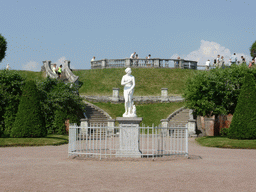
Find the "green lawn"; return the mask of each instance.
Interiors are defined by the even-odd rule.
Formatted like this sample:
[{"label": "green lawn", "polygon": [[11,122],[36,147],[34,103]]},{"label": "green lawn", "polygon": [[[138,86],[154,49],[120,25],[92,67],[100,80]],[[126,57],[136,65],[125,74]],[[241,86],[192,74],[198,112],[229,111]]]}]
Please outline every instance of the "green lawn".
[{"label": "green lawn", "polygon": [[[185,102],[174,102],[172,103],[164,103],[144,104],[136,105],[137,116],[139,117],[143,117],[143,119],[142,123],[146,126],[152,126],[153,123],[156,126],[160,124],[160,120],[163,119],[167,118],[171,113],[180,108],[184,106]],[[112,118],[121,117],[125,111],[123,103],[119,104],[103,103],[92,103],[95,105],[99,107],[108,113]]]},{"label": "green lawn", "polygon": [[212,137],[208,136],[206,137],[201,137],[196,139],[196,140],[200,145],[208,147],[229,148],[240,149],[256,149],[256,140],[244,140],[230,139],[226,137]]},{"label": "green lawn", "polygon": [[[182,95],[184,90],[186,81],[188,77],[192,77],[196,73],[201,72],[197,70],[181,69],[155,68],[132,68],[132,74],[135,78],[135,83],[136,83],[134,95],[137,96],[147,96],[151,95],[158,96],[161,94],[161,88],[168,88],[169,95]],[[123,93],[123,86],[121,86],[121,80],[123,75],[125,75],[124,68],[116,68],[112,69],[99,69],[76,71],[72,71],[75,75],[79,76],[79,79],[83,84],[79,91],[80,94],[91,95],[104,95],[108,96],[112,95],[112,88],[120,88],[120,95],[124,94]]]},{"label": "green lawn", "polygon": [[0,147],[7,147],[24,146],[37,146],[54,145],[59,145],[66,144],[69,142],[68,139],[68,135],[48,135],[47,137],[43,138],[0,138]]},{"label": "green lawn", "polygon": [[16,72],[22,76],[22,77],[27,79],[28,80],[41,80],[45,79],[45,72],[40,72],[26,71],[22,71],[16,70]]}]

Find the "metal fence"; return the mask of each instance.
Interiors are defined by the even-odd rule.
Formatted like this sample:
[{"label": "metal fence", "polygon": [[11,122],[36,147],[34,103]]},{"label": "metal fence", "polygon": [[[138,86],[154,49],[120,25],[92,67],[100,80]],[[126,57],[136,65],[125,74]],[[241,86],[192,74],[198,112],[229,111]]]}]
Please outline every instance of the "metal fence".
[{"label": "metal fence", "polygon": [[[122,153],[121,149],[122,150],[128,150],[123,148],[122,141],[120,134],[121,127],[106,127],[102,126],[88,127],[80,127],[72,123],[69,128],[69,147],[68,152],[69,156],[74,155],[82,155],[86,157],[96,157],[100,158],[118,157],[118,154]],[[140,128],[131,127],[128,129],[137,129],[139,133],[138,141],[139,150],[141,154],[141,157],[152,158],[175,155],[183,155],[188,156],[188,131],[187,127],[172,127],[164,128],[151,126],[153,127],[138,127]]]}]

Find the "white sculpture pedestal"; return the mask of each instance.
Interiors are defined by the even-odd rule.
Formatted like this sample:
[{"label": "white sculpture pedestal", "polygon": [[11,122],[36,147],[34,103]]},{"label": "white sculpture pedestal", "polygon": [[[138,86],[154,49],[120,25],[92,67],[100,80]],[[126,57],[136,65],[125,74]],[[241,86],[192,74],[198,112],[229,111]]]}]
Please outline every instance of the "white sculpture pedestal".
[{"label": "white sculpture pedestal", "polygon": [[140,132],[139,128],[139,124],[142,120],[144,118],[140,117],[117,117],[116,120],[117,121],[119,122],[120,128],[120,132],[119,136],[120,146],[119,150],[116,155],[116,157],[124,157],[141,158],[141,152],[139,149]]}]

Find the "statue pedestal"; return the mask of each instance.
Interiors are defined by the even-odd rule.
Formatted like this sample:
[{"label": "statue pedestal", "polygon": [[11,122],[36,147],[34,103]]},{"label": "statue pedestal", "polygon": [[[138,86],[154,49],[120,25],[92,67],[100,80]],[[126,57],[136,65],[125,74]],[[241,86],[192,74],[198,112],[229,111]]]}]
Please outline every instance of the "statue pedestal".
[{"label": "statue pedestal", "polygon": [[117,151],[116,157],[124,157],[141,158],[141,152],[139,149],[139,143],[140,135],[139,124],[142,120],[142,117],[118,117],[117,116],[116,121],[118,121],[120,126],[120,131],[119,138],[120,144],[119,151]]}]

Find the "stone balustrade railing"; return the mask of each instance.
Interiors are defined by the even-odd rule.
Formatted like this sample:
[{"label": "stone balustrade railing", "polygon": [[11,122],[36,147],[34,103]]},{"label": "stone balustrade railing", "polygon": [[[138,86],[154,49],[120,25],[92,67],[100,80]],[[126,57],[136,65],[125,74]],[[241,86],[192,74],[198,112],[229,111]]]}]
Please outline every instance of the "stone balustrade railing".
[{"label": "stone balustrade railing", "polygon": [[125,68],[129,67],[136,68],[153,68],[151,67],[158,68],[176,68],[189,69],[193,69],[197,70],[197,61],[193,61],[180,59],[162,59],[158,58],[142,59],[134,59],[127,58],[123,59],[105,59],[93,61],[91,61],[91,69],[95,69],[114,68]]},{"label": "stone balustrade railing", "polygon": [[70,62],[69,60],[65,60],[64,63],[63,68],[66,78],[70,81],[68,82],[74,83],[78,83],[78,81],[79,77],[73,74],[71,70],[70,69]]},{"label": "stone balustrade railing", "polygon": [[[77,84],[78,82],[79,77],[73,74],[71,70],[70,69],[70,62],[69,60],[65,60],[63,65],[62,68],[62,76],[66,76],[65,77],[68,81],[69,82],[73,84],[73,83]],[[54,63],[50,63],[52,62],[48,60],[47,61],[43,61],[43,67],[42,65],[41,71],[45,71],[46,73],[46,77],[48,76],[53,79],[57,79],[58,77],[59,76],[52,71],[52,70]]]}]

